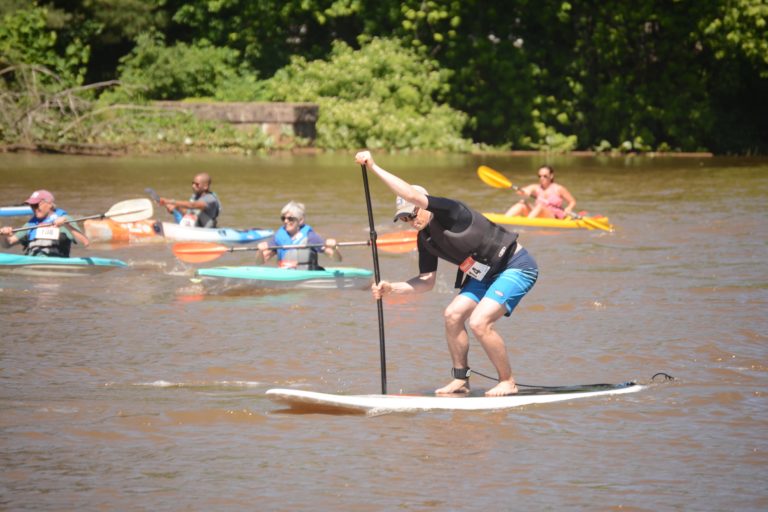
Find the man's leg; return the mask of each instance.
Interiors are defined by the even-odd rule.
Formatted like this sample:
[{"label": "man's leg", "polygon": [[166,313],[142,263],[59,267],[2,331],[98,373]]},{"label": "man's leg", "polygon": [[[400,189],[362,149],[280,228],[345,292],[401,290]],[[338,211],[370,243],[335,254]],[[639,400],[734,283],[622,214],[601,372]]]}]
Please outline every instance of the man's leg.
[{"label": "man's leg", "polygon": [[494,327],[495,322],[501,318],[506,312],[505,306],[487,298],[483,298],[471,314],[469,321],[469,326],[473,334],[479,341],[498,373],[499,383],[486,392],[486,396],[502,396],[516,393],[518,389],[513,378],[507,350],[503,340]]},{"label": "man's leg", "polygon": [[[444,313],[446,339],[454,368],[468,368],[468,361],[469,339],[464,324],[478,304],[469,298],[458,294],[448,306]],[[449,384],[435,391],[436,394],[469,393],[469,382],[464,379],[453,379]]]}]

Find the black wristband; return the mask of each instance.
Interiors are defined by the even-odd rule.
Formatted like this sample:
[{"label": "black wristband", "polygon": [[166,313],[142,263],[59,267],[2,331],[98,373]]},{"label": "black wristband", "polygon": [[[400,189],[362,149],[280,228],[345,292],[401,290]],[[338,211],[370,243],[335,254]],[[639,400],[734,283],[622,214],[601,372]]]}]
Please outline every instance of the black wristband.
[{"label": "black wristband", "polygon": [[452,368],[452,374],[455,379],[468,380],[471,373],[471,372],[470,368],[466,367],[468,368]]}]

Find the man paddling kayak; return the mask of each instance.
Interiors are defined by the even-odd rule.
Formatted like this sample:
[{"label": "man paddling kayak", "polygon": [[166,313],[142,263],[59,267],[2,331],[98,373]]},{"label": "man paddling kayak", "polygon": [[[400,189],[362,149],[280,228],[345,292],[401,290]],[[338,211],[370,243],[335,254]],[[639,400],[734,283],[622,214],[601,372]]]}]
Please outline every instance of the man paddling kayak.
[{"label": "man paddling kayak", "polygon": [[513,394],[518,391],[511,369],[504,341],[493,326],[502,316],[509,316],[525,294],[532,288],[538,276],[538,266],[530,254],[516,241],[519,236],[487,220],[482,214],[455,200],[431,195],[422,187],[410,184],[380,167],[374,161],[369,151],[363,151],[356,154],[356,162],[375,174],[397,195],[395,221],[407,222],[418,231],[419,275],[403,282],[381,281],[371,287],[376,300],[390,293],[400,294],[423,293],[431,290],[435,284],[438,259],[444,259],[459,266],[456,287],[462,289],[445,310],[445,331],[453,366],[452,372],[453,380],[434,392],[441,395],[466,394],[470,389],[469,383],[470,369],[468,363],[469,340],[465,323],[481,344],[498,373],[498,384],[486,392],[486,396],[501,396]]},{"label": "man paddling kayak", "polygon": [[[336,261],[341,261],[342,257],[336,246],[336,240],[330,238],[325,240],[316,233],[311,226],[305,223],[305,207],[302,203],[291,201],[282,208],[280,218],[283,224],[276,232],[273,238],[267,242],[260,242],[258,246],[260,250],[257,254],[267,261],[277,254],[278,258],[278,267],[283,268],[288,268],[310,270],[324,270],[318,263],[318,253],[322,252]],[[297,248],[285,248],[285,246],[305,246],[311,244],[315,247]],[[276,249],[269,249],[275,246],[281,246]]]},{"label": "man paddling kayak", "polygon": [[200,173],[194,177],[192,184],[193,194],[188,201],[177,200],[161,197],[159,201],[160,205],[165,206],[168,212],[174,215],[178,223],[189,226],[211,228],[217,227],[217,219],[221,210],[221,203],[216,194],[210,190],[212,179],[207,173]]},{"label": "man paddling kayak", "polygon": [[[18,235],[13,235],[13,228],[9,226],[0,228],[1,242],[3,246],[10,247],[18,243],[23,245],[25,255],[38,256],[69,257],[72,242],[80,243],[87,247],[90,240],[80,231],[76,223],[71,223],[66,211],[56,207],[53,194],[46,190],[36,190],[24,203],[32,208],[33,216],[23,227],[30,230],[20,231]],[[49,226],[35,227],[43,224],[53,224]]]}]

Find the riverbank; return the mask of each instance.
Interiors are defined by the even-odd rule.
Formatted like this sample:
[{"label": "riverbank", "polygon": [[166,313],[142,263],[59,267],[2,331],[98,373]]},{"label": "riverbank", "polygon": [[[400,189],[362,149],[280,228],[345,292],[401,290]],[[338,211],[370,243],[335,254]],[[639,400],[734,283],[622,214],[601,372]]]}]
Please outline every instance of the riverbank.
[{"label": "riverbank", "polygon": [[[172,144],[158,144],[135,146],[115,144],[55,143],[0,145],[0,153],[24,153],[55,154],[79,156],[109,156],[114,157],[136,155],[159,155],[195,153],[202,154],[286,154],[311,154],[334,153],[339,151],[306,146],[284,147],[276,147],[255,151],[251,148],[232,146],[227,147],[223,146],[212,148],[208,145],[201,147],[191,140],[181,146]],[[711,158],[715,156],[712,152],[604,152],[587,151],[552,152],[533,150],[483,150],[481,151],[470,151],[469,154],[479,156],[530,156],[551,155],[578,157],[594,157],[601,156],[618,158],[637,157],[655,158],[659,157],[694,158]],[[356,147],[348,150],[355,151]]]}]

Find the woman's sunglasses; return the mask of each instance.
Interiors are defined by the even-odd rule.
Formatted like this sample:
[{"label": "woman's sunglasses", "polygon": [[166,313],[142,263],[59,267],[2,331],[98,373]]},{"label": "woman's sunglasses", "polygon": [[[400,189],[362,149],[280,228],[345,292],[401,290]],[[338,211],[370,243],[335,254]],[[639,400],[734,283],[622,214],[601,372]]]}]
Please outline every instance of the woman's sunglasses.
[{"label": "woman's sunglasses", "polygon": [[297,218],[292,216],[288,216],[282,215],[280,218],[282,222],[285,222],[286,220],[290,222],[295,222],[298,220]]}]

